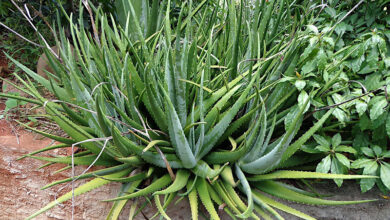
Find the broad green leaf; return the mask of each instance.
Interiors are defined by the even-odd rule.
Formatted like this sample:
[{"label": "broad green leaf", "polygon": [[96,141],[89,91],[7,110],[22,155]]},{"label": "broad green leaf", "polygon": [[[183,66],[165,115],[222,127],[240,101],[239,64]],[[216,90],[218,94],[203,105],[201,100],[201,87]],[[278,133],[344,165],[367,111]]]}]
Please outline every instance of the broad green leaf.
[{"label": "broad green leaf", "polygon": [[318,34],[319,34],[318,28],[316,26],[312,25],[307,25],[307,29],[317,35]]},{"label": "broad green leaf", "polygon": [[335,155],[338,161],[346,167],[349,168],[350,166],[350,162],[348,158],[342,154],[338,153],[335,154]]},{"label": "broad green leaf", "polygon": [[297,91],[301,91],[306,86],[306,82],[303,80],[297,80],[295,83],[295,87],[299,90]]},{"label": "broad green leaf", "polygon": [[329,155],[327,156],[321,160],[321,162],[317,165],[316,170],[316,172],[324,173],[328,173],[330,171],[331,165],[331,156]]},{"label": "broad green leaf", "polygon": [[366,147],[362,147],[364,148],[361,148],[361,150],[366,156],[371,157],[375,157],[374,152],[371,148]]},{"label": "broad green leaf", "polygon": [[359,159],[358,159],[354,161],[351,165],[351,168],[358,169],[358,168],[362,168],[370,164],[372,161],[371,159],[363,158]]},{"label": "broad green leaf", "polygon": [[389,138],[390,136],[390,114],[388,114],[386,121],[386,132],[388,136]]},{"label": "broad green leaf", "polygon": [[315,150],[316,150],[323,152],[329,152],[331,149],[329,147],[321,145],[320,145],[316,147],[315,146]]},{"label": "broad green leaf", "polygon": [[[332,157],[331,168],[331,173],[342,174],[348,173],[347,172],[347,168],[341,163],[337,159],[333,158]],[[334,181],[338,186],[339,188],[342,184],[343,180],[341,179],[335,179]]]},{"label": "broad green leaf", "polygon": [[332,146],[334,150],[339,144],[340,146],[341,141],[341,137],[340,133],[338,133],[332,137]]},{"label": "broad green leaf", "polygon": [[365,101],[357,100],[356,105],[356,109],[360,117],[361,116],[366,112],[366,111],[368,107],[367,103],[363,102]]},{"label": "broad green leaf", "polygon": [[389,189],[390,189],[390,165],[387,163],[383,162],[383,164],[381,164],[380,169],[380,177],[384,185]]},{"label": "broad green leaf", "polygon": [[370,119],[373,120],[377,119],[378,117],[384,113],[385,109],[384,109],[387,105],[387,99],[386,101],[385,97],[381,96],[378,100],[373,99],[370,103],[371,105],[371,102],[374,102],[370,108]]},{"label": "broad green leaf", "polygon": [[323,137],[319,135],[315,134],[314,133],[313,137],[318,144],[322,146],[324,146],[328,148],[330,148],[330,143]]},{"label": "broad green leaf", "polygon": [[370,162],[366,164],[363,170],[363,174],[368,175],[375,175],[378,168],[378,164],[377,161],[370,161]]},{"label": "broad green leaf", "polygon": [[374,179],[364,179],[360,180],[360,186],[362,193],[366,192],[374,187],[376,180]]},{"label": "broad green leaf", "polygon": [[309,100],[309,96],[306,91],[301,91],[298,97],[298,104],[299,108],[301,108],[305,107],[304,114],[309,109],[310,105],[310,100],[306,106],[305,104],[307,100],[308,98]]},{"label": "broad green leaf", "polygon": [[355,154],[358,152],[353,148],[348,146],[340,145],[336,147],[335,151],[338,152],[343,152]]},{"label": "broad green leaf", "polygon": [[372,148],[374,152],[376,157],[380,157],[382,153],[382,148],[380,146],[374,145]]}]

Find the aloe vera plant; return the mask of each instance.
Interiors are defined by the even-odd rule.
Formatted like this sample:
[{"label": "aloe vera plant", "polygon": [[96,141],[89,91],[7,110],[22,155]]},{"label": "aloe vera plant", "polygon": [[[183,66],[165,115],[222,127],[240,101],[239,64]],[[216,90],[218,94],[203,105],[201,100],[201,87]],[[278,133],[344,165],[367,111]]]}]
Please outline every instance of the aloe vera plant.
[{"label": "aloe vera plant", "polygon": [[[39,131],[43,135],[62,143],[25,155],[44,161],[74,165],[104,165],[106,168],[55,182],[43,188],[87,178],[94,179],[76,189],[73,195],[78,195],[110,182],[123,182],[123,192],[115,198],[106,199],[114,203],[107,219],[117,219],[128,199],[151,195],[162,217],[169,219],[165,211],[175,196],[188,198],[193,219],[198,219],[198,203],[203,204],[212,219],[220,219],[214,205],[222,205],[224,211],[233,218],[282,218],[276,210],[281,210],[305,219],[314,219],[299,211],[275,201],[270,195],[293,201],[310,204],[337,205],[373,201],[334,201],[317,198],[300,189],[278,182],[279,179],[342,179],[375,178],[371,176],[327,174],[312,172],[281,170],[299,164],[289,159],[322,125],[334,111],[329,109],[309,130],[302,127],[303,117],[309,105],[309,95],[300,104],[286,102],[298,94],[291,83],[297,57],[305,49],[301,46],[306,39],[302,27],[309,21],[299,12],[302,8],[286,0],[262,1],[184,1],[177,16],[173,14],[170,0],[164,1],[142,1],[124,0],[118,2],[119,26],[113,16],[106,15],[99,9],[94,10],[96,31],[93,35],[85,30],[82,22],[70,25],[74,50],[73,54],[63,32],[59,30],[58,43],[61,47],[60,61],[47,51],[48,58],[55,71],[47,80],[10,57],[28,76],[25,80],[17,76],[25,87],[24,91],[33,97],[22,99],[45,107],[48,118],[58,124],[66,133],[68,137],[60,137]],[[50,149],[79,146],[83,151],[68,157],[50,158],[33,155]],[[30,220],[58,204],[72,198],[71,191],[30,216]],[[56,101],[45,99],[32,84],[31,79],[40,84],[56,96]],[[159,198],[164,195],[163,205]]]}]

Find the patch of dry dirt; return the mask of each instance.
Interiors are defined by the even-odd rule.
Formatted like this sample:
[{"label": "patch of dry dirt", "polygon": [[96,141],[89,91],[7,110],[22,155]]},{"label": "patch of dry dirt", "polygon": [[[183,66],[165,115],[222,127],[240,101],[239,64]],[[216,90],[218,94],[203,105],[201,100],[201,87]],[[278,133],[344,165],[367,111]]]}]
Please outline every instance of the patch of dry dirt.
[{"label": "patch of dry dirt", "polygon": [[[37,170],[38,167],[44,164],[44,162],[28,158],[18,161],[15,160],[27,152],[27,151],[12,147],[7,147],[1,144],[0,149],[0,199],[0,211],[2,220],[12,220],[23,219],[35,212],[51,201],[55,200],[56,194],[58,197],[72,188],[67,187],[62,191],[58,193],[59,187],[55,187],[45,190],[39,189],[50,182],[70,177],[69,171],[57,174],[52,173],[64,166],[60,165],[54,165],[43,169]],[[113,197],[117,194],[119,185],[115,184],[111,184],[110,186],[106,186],[76,198],[75,219],[100,219],[108,213],[110,204],[101,202],[100,200]],[[69,201],[61,205],[56,207],[44,214],[40,215],[37,219],[47,220],[56,219],[71,219],[71,206]],[[77,167],[76,173],[81,173],[85,167]],[[80,181],[75,185],[78,185],[86,181]]]}]

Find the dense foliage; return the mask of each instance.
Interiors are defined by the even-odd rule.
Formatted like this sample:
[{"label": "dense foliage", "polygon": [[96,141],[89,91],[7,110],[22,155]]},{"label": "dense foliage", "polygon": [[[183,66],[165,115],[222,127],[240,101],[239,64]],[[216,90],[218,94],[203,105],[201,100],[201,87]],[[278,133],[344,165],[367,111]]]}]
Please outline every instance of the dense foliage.
[{"label": "dense foliage", "polygon": [[[307,153],[321,153],[325,156],[317,166],[317,172],[346,173],[351,171],[360,173],[380,176],[380,179],[360,180],[362,193],[369,190],[377,183],[378,187],[386,194],[390,188],[390,173],[388,143],[388,138],[390,134],[390,117],[388,120],[388,108],[387,87],[390,70],[390,31],[389,1],[362,2],[353,13],[347,14],[358,3],[353,1],[332,1],[316,19],[310,27],[311,33],[308,45],[303,54],[298,61],[298,70],[302,82],[297,86],[305,85],[304,90],[308,93],[316,88],[321,88],[320,95],[314,98],[311,103],[317,109],[332,105],[335,109],[333,113],[334,120],[327,122],[314,138],[312,142],[301,148]],[[337,179],[336,183],[340,186],[343,182]],[[333,67],[335,63],[339,64],[337,68]],[[346,18],[339,22],[342,17]]]},{"label": "dense foliage", "polygon": [[[334,201],[317,198],[315,194],[284,183],[281,179],[333,179],[340,186],[343,179],[360,179],[363,191],[370,189],[376,182],[383,191],[390,185],[390,166],[386,161],[388,157],[386,127],[390,132],[390,120],[387,113],[386,77],[389,72],[388,16],[385,1],[353,4],[349,1],[329,1],[329,5],[316,5],[311,1],[266,0],[250,1],[188,1],[179,6],[167,1],[145,1],[123,0],[116,2],[114,15],[104,13],[101,9],[92,7],[95,17],[91,19],[93,30],[86,29],[82,19],[70,26],[73,49],[61,28],[56,39],[62,50],[59,58],[45,50],[54,71],[47,80],[13,59],[29,76],[25,79],[17,76],[26,88],[19,88],[29,94],[29,98],[5,94],[0,96],[27,101],[45,107],[48,118],[56,123],[67,133],[68,137],[61,137],[30,128],[61,143],[27,155],[45,161],[73,165],[102,165],[108,167],[97,171],[89,172],[50,184],[43,188],[87,178],[94,179],[57,199],[30,217],[35,217],[61,202],[110,182],[123,182],[122,190],[118,197],[106,201],[115,201],[107,219],[117,219],[127,201],[133,198],[146,196],[154,200],[161,216],[168,219],[165,210],[176,196],[189,199],[193,219],[198,219],[198,196],[213,220],[219,218],[215,205],[220,207],[233,218],[283,218],[274,210],[279,210],[307,219],[314,218],[276,201],[270,195],[293,201],[310,204],[337,205],[371,201]],[[34,154],[53,149],[76,146],[84,150],[69,157],[39,157]],[[46,99],[30,80],[41,85],[56,96],[55,100]],[[302,164],[314,165],[313,172],[299,171]],[[365,175],[346,175],[350,169],[355,169]],[[163,206],[160,200],[164,194]]]}]

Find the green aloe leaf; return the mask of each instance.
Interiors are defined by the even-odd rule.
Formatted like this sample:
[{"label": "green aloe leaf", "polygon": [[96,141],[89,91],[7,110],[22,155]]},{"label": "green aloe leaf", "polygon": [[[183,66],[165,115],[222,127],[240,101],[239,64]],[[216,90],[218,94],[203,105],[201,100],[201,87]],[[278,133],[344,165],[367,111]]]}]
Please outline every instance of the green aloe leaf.
[{"label": "green aloe leaf", "polygon": [[276,182],[267,180],[269,181],[262,181],[261,184],[257,184],[256,187],[260,190],[267,193],[277,197],[301,203],[317,205],[344,205],[362,203],[376,201],[375,199],[369,200],[344,201],[342,201],[326,200],[309,196],[293,191],[285,187],[284,187]]},{"label": "green aloe leaf", "polygon": [[255,175],[247,178],[250,181],[261,181],[265,180],[282,179],[362,179],[373,178],[377,178],[376,176],[360,175],[349,175],[337,174],[333,174],[314,172],[303,171],[283,170],[279,170],[281,171],[277,171],[267,174],[259,175]]},{"label": "green aloe leaf", "polygon": [[[90,181],[78,187],[74,190],[74,196],[77,196],[83,194],[92,190],[100,187],[106,184],[110,183],[110,181],[102,179],[103,178],[97,178],[95,179]],[[26,219],[32,219],[45,212],[57,205],[62,203],[72,198],[73,192],[71,191],[67,193],[46,205],[46,206],[30,216]],[[112,174],[104,176],[109,178],[112,177],[120,177],[128,174],[130,170],[125,170]]]}]

